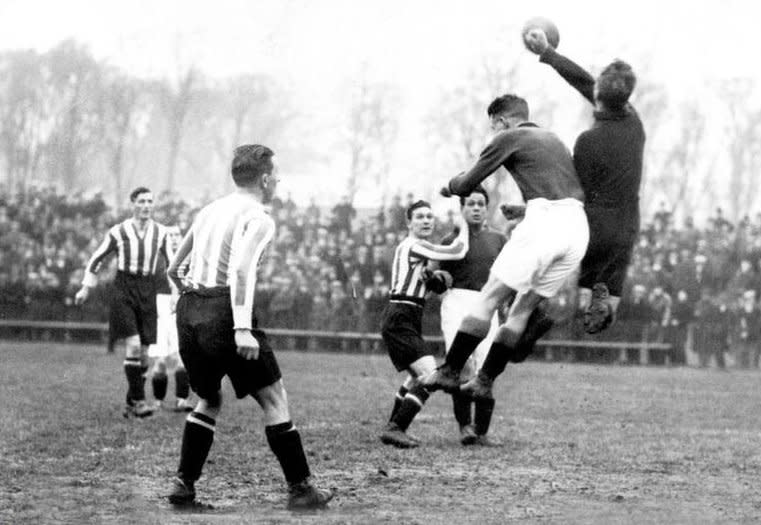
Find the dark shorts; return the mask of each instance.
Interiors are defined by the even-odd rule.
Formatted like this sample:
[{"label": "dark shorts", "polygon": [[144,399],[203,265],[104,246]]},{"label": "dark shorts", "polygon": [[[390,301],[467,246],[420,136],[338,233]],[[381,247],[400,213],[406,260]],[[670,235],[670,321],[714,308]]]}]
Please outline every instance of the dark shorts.
[{"label": "dark shorts", "polygon": [[407,370],[411,364],[424,356],[432,354],[422,337],[422,318],[423,308],[409,304],[389,302],[384,311],[381,329],[381,334],[391,361],[398,371]]},{"label": "dark shorts", "polygon": [[581,263],[579,287],[592,289],[595,283],[601,282],[606,284],[611,295],[620,297],[631,259],[634,245],[637,239],[639,221],[638,217],[623,216],[620,210],[587,208],[586,212],[590,228],[590,239],[586,253]]},{"label": "dark shorts", "polygon": [[194,291],[183,294],[178,300],[176,314],[180,355],[187,371],[192,389],[203,399],[213,399],[221,388],[221,381],[224,376],[229,377],[238,398],[243,398],[277,382],[282,376],[274,354],[264,332],[257,328],[256,318],[252,316],[252,332],[261,347],[258,359],[247,360],[238,355],[234,335],[233,315],[230,300],[229,289],[218,288],[203,292]]},{"label": "dark shorts", "polygon": [[109,329],[111,339],[116,340],[139,335],[141,345],[148,345],[155,344],[157,331],[156,281],[154,276],[142,276],[132,275],[122,272],[117,272],[114,282],[113,294],[110,299]]}]

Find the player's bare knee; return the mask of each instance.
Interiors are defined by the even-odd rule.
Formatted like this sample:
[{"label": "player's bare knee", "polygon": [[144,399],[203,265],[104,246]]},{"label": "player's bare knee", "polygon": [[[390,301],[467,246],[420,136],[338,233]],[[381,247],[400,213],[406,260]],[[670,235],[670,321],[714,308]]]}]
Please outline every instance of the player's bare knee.
[{"label": "player's bare knee", "polygon": [[516,332],[513,328],[506,324],[499,326],[496,332],[494,339],[495,342],[511,348],[515,347],[520,337],[520,333]]},{"label": "player's bare knee", "polygon": [[222,406],[222,397],[221,390],[212,395],[206,394],[206,397],[200,399],[196,406],[195,411],[213,418],[216,418],[220,411]]},{"label": "player's bare knee", "polygon": [[426,355],[413,362],[410,366],[411,375],[416,382],[428,376],[434,372],[436,368],[435,358],[431,355]]},{"label": "player's bare knee", "polygon": [[136,335],[125,338],[124,342],[125,346],[125,354],[127,358],[142,359],[143,356],[142,347],[140,343],[139,336]]},{"label": "player's bare knee", "polygon": [[257,391],[254,395],[255,398],[263,410],[265,425],[273,425],[289,421],[290,419],[287,396],[286,391],[281,380]]},{"label": "player's bare knee", "polygon": [[491,313],[488,317],[484,318],[474,315],[468,315],[464,317],[460,327],[460,331],[477,336],[485,337],[489,331],[491,323]]}]

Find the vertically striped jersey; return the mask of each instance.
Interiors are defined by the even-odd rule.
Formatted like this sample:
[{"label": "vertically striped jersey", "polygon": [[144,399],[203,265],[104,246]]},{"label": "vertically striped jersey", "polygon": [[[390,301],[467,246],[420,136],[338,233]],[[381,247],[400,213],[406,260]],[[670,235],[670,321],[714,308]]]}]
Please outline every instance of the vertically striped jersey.
[{"label": "vertically striped jersey", "polygon": [[460,235],[449,245],[437,245],[424,240],[409,236],[400,243],[395,252],[392,269],[392,275],[390,295],[392,300],[402,300],[422,304],[427,292],[423,274],[429,260],[441,261],[462,259],[468,251],[468,242],[467,227],[463,228],[464,235]]},{"label": "vertically striped jersey", "polygon": [[97,282],[96,275],[103,263],[110,254],[117,253],[117,269],[122,272],[133,275],[146,276],[155,275],[159,253],[169,260],[172,256],[172,250],[168,244],[166,227],[152,220],[148,221],[144,230],[140,232],[134,219],[129,218],[111,228],[104,240],[94,252],[86,266],[83,284],[87,286],[94,286]]},{"label": "vertically striped jersey", "polygon": [[258,264],[264,250],[273,237],[275,230],[274,222],[260,202],[252,195],[236,192],[212,202],[199,212],[192,226],[193,246],[190,256],[190,265],[185,277],[191,284],[206,287],[230,286],[230,290],[235,328],[251,328],[251,322]]}]

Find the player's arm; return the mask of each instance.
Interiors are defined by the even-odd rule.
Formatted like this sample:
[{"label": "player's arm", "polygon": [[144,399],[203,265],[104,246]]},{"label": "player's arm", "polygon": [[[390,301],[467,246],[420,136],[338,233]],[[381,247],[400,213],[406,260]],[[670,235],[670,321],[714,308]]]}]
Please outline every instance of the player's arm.
[{"label": "player's arm", "polygon": [[75,296],[75,304],[80,305],[84,303],[89,296],[90,290],[97,285],[97,273],[108,256],[116,251],[118,247],[116,239],[112,231],[109,231],[107,236],[98,247],[91,257],[86,266],[82,283],[82,286]]},{"label": "player's arm", "polygon": [[193,229],[191,228],[183,238],[177,251],[169,260],[167,271],[167,275],[173,285],[181,292],[186,288],[180,270],[183,266],[184,262],[192,250],[194,241]]},{"label": "player's arm", "polygon": [[448,245],[439,244],[435,244],[419,238],[410,249],[411,254],[434,261],[439,261],[458,260],[464,258],[469,248],[468,226],[465,224],[460,226],[460,231],[452,243]]},{"label": "player's arm", "polygon": [[526,35],[526,44],[529,49],[540,57],[540,61],[549,65],[555,69],[561,77],[584,96],[589,101],[594,105],[594,88],[595,80],[590,73],[574,62],[566,57],[560,54],[548,43],[546,35],[541,29],[532,29]]},{"label": "player's arm", "polygon": [[512,134],[508,132],[502,132],[495,136],[482,152],[475,164],[469,171],[461,173],[450,180],[446,188],[442,189],[442,195],[447,196],[457,195],[462,196],[467,196],[485,179],[502,166],[512,154],[514,150],[514,139]]},{"label": "player's arm", "polygon": [[259,343],[251,333],[254,295],[256,283],[257,266],[264,250],[274,235],[275,228],[274,223],[269,216],[260,216],[236,228],[233,237],[231,252],[230,283],[230,290],[236,343],[238,354],[247,359],[257,359],[259,354]]}]

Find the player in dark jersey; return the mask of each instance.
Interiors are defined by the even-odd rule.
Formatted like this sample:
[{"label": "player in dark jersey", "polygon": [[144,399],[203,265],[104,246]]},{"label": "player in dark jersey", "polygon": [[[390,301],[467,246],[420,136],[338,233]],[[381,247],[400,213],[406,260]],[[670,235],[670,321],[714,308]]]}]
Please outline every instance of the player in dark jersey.
[{"label": "player in dark jersey", "polygon": [[[451,283],[451,288],[442,296],[441,313],[441,327],[445,342],[445,349],[448,351],[463,319],[470,310],[471,304],[478,299],[478,293],[488,279],[490,269],[506,241],[505,235],[489,228],[485,221],[489,202],[488,194],[482,186],[478,186],[470,195],[460,198],[462,216],[469,228],[469,250],[463,259],[455,261],[444,261],[440,263],[440,270],[446,272],[445,276]],[[474,399],[458,391],[452,393],[454,415],[460,429],[462,445],[490,445],[487,437],[495,402],[493,398]],[[491,326],[487,335],[468,360],[460,376],[469,379],[473,377],[482,364],[496,333],[499,323],[497,312],[491,318]],[[453,232],[443,239],[442,244],[450,244],[457,234]]]},{"label": "player in dark jersey", "polygon": [[630,65],[617,59],[607,66],[595,81],[589,73],[572,61],[556,52],[541,29],[529,30],[526,38],[529,49],[540,57],[541,62],[548,64],[595,106],[593,126],[578,137],[574,149],[574,164],[586,195],[586,209],[590,230],[590,244],[582,262],[579,282],[582,306],[585,310],[585,328],[588,333],[597,333],[604,329],[613,321],[619,302],[632,252],[639,230],[639,194],[642,172],[645,132],[638,114],[628,101],[637,81]]},{"label": "player in dark jersey", "polygon": [[436,367],[435,359],[422,338],[422,315],[426,294],[432,286],[440,293],[446,289],[443,272],[428,269],[428,262],[461,259],[468,250],[468,227],[463,225],[460,232],[450,245],[445,246],[431,243],[426,240],[433,234],[434,216],[429,203],[421,200],[410,205],[406,212],[409,234],[396,249],[393,262],[390,300],[383,313],[381,334],[391,361],[398,371],[407,371],[407,376],[397,393],[390,418],[380,437],[382,442],[401,448],[415,448],[420,442],[406,434],[407,429],[430,395],[421,384],[421,380],[433,373]]},{"label": "player in dark jersey", "polygon": [[152,220],[154,204],[152,191],[145,187],[139,187],[131,192],[130,199],[133,206],[133,216],[110,228],[106,237],[91,257],[86,267],[81,289],[75,294],[75,304],[80,305],[89,298],[90,291],[97,283],[96,275],[106,258],[115,253],[117,257],[117,272],[114,282],[114,293],[111,298],[109,324],[109,336],[125,342],[125,352],[124,369],[128,385],[124,417],[145,417],[154,413],[154,407],[146,402],[144,390],[145,376],[148,369],[148,347],[156,342],[157,319],[156,302],[156,272],[159,255],[167,261],[172,257],[172,251],[168,244],[166,227]]},{"label": "player in dark jersey", "polygon": [[[461,390],[475,397],[490,398],[494,379],[503,372],[508,362],[519,362],[526,358],[521,347],[531,316],[546,299],[553,296],[576,269],[586,250],[589,236],[587,220],[583,207],[584,194],[574,168],[571,154],[556,135],[529,122],[528,104],[524,99],[508,93],[492,101],[487,110],[495,136],[470,170],[451,179],[441,194],[468,196],[477,185],[502,166],[509,171],[520,190],[526,205],[525,215],[521,223],[516,226],[491,268],[489,277],[471,311],[463,320],[443,365],[423,382],[430,389]],[[460,387],[460,373],[469,357],[488,332],[491,318],[497,308],[514,298],[506,322],[501,325],[477,376]]]}]

